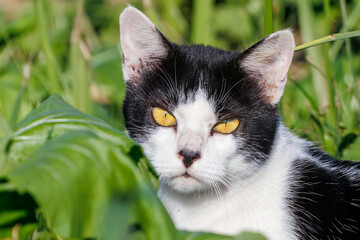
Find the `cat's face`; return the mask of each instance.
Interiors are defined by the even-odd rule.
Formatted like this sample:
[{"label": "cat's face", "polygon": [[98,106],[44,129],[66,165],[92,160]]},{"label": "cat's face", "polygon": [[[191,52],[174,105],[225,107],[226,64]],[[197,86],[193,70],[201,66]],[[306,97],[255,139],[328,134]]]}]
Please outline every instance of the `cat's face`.
[{"label": "cat's face", "polygon": [[187,193],[217,189],[221,187],[230,187],[234,182],[251,177],[266,163],[274,141],[278,119],[277,104],[283,92],[287,72],[293,55],[294,43],[292,33],[286,29],[269,36],[242,53],[224,51],[209,47],[199,46],[179,46],[168,41],[142,13],[132,7],[128,7],[120,16],[121,43],[123,50],[123,71],[127,87],[124,108],[126,127],[130,136],[144,148],[145,153],[157,172],[162,183],[180,192]]}]

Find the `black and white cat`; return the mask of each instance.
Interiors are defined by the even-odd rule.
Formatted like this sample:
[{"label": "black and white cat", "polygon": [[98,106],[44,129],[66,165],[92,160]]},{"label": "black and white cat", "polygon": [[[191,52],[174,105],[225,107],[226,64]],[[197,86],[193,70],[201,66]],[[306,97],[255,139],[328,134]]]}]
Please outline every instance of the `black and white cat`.
[{"label": "black and white cat", "polygon": [[128,134],[141,146],[160,177],[160,186],[158,194],[178,229],[192,231],[202,231],[233,235],[245,230],[256,231],[273,240],[310,239],[360,239],[360,165],[352,162],[339,161],[316,149],[312,144],[295,136],[284,126],[279,118],[277,105],[283,93],[295,46],[292,32],[288,30],[275,32],[241,53],[226,51],[200,45],[182,46],[169,42],[146,16],[129,5],[120,16],[120,35],[123,52],[123,74],[127,86],[124,113]]}]

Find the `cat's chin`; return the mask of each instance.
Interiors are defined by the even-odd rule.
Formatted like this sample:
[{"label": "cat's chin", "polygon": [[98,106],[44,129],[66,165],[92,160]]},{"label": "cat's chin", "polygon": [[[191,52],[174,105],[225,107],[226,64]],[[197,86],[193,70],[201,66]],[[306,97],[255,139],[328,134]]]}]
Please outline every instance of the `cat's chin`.
[{"label": "cat's chin", "polygon": [[197,178],[188,174],[184,174],[171,178],[171,180],[167,182],[167,185],[173,190],[178,191],[178,192],[187,194],[196,192],[203,191],[207,189],[207,185]]}]

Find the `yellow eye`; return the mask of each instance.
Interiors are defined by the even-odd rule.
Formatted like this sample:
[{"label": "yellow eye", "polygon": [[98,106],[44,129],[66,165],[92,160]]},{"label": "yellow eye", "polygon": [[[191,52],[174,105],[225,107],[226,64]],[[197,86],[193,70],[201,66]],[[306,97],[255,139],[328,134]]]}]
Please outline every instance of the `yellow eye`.
[{"label": "yellow eye", "polygon": [[160,125],[166,127],[173,126],[176,122],[176,120],[174,116],[173,116],[165,110],[158,107],[154,107],[152,110],[152,115],[155,121]]},{"label": "yellow eye", "polygon": [[219,123],[216,125],[215,126],[215,130],[220,133],[225,134],[227,134],[233,132],[237,128],[239,124],[239,120],[237,119],[230,119],[232,120],[227,120]]}]

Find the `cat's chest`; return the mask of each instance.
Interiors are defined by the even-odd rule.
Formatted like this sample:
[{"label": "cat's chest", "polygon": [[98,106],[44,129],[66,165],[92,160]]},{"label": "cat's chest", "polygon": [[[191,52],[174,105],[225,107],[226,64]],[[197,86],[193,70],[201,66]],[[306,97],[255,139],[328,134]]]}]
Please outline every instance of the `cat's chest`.
[{"label": "cat's chest", "polygon": [[269,240],[290,240],[295,238],[292,233],[292,219],[287,207],[286,199],[287,195],[286,182],[281,179],[273,178],[273,181],[266,181],[267,177],[253,185],[225,193],[220,197],[209,198],[197,196],[189,196],[179,195],[173,192],[169,191],[165,187],[160,189],[158,194],[168,211],[177,228],[183,230],[200,232],[210,232],[228,235],[235,235],[243,231],[250,231],[259,232],[266,236]]},{"label": "cat's chest", "polygon": [[277,204],[273,204],[276,199],[262,199],[264,202],[248,197],[241,200],[229,199],[225,199],[196,206],[190,206],[180,202],[165,203],[166,207],[170,213],[175,224],[178,229],[197,232],[211,232],[229,235],[234,235],[244,231],[250,231],[259,232],[271,239],[281,240],[282,239],[294,239],[289,233],[291,219],[288,220],[283,208]]}]

